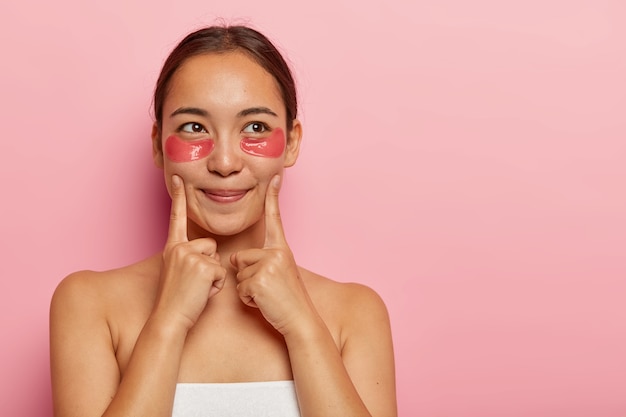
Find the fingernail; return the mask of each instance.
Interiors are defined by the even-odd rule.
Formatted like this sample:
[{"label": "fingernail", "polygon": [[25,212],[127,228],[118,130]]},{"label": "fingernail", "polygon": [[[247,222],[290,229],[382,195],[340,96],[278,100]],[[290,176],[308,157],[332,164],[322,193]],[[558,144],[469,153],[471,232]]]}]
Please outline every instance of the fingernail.
[{"label": "fingernail", "polygon": [[172,183],[173,187],[177,188],[180,187],[181,183],[181,180],[179,176],[175,175],[173,175],[172,178]]},{"label": "fingernail", "polygon": [[276,175],[272,180],[272,186],[278,188],[280,185],[281,177],[278,175]]}]

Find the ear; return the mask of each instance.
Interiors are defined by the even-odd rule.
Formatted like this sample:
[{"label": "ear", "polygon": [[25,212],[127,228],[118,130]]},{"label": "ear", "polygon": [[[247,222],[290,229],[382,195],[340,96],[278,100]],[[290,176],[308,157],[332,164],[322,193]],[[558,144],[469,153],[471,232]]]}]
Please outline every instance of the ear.
[{"label": "ear", "polygon": [[163,168],[164,167],[162,147],[161,133],[159,128],[156,122],[153,124],[151,136],[152,140],[152,151],[154,164],[159,168]]},{"label": "ear", "polygon": [[291,167],[296,163],[299,153],[300,146],[302,138],[302,126],[299,120],[294,119],[292,128],[287,139],[287,143],[285,153],[285,158],[284,167]]}]

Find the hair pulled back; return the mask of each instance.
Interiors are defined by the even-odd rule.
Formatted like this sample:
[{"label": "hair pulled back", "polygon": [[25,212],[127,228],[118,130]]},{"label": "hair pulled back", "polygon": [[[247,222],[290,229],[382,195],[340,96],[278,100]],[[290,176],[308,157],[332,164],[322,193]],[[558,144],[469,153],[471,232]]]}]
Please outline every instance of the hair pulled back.
[{"label": "hair pulled back", "polygon": [[211,53],[224,53],[238,51],[245,53],[273,76],[279,87],[286,110],[286,122],[288,131],[293,127],[293,121],[297,115],[297,100],[295,83],[289,67],[280,53],[268,38],[259,32],[248,27],[236,25],[237,26],[213,26],[201,29],[189,34],[175,47],[166,60],[157,81],[154,96],[154,116],[159,131],[161,130],[163,115],[163,104],[168,92],[171,79],[181,65],[188,59],[195,56]]}]

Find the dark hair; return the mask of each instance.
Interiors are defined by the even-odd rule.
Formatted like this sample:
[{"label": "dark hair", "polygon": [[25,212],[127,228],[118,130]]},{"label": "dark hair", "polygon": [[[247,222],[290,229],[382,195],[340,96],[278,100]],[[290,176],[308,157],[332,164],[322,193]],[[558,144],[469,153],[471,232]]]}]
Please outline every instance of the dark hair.
[{"label": "dark hair", "polygon": [[258,31],[245,26],[212,26],[192,32],[188,35],[175,47],[166,60],[157,81],[154,96],[154,116],[159,131],[161,131],[163,104],[168,92],[171,79],[181,65],[189,58],[199,55],[211,53],[222,53],[240,51],[245,53],[274,77],[279,87],[286,109],[287,127],[290,131],[297,114],[297,100],[295,83],[289,67],[280,53],[270,40]]}]

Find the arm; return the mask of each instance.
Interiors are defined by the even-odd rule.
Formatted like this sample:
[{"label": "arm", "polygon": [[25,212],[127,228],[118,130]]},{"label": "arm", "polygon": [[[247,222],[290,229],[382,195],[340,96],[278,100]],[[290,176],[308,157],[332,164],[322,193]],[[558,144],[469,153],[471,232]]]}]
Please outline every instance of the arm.
[{"label": "arm", "polygon": [[78,273],[68,277],[59,285],[52,299],[50,321],[52,386],[55,417],[88,417],[132,415],[137,416],[170,416],[184,338],[184,333],[172,327],[168,329],[160,323],[158,317],[150,317],[138,339],[125,375],[121,378],[100,293],[92,281],[97,278],[88,273]]},{"label": "arm", "polygon": [[319,320],[285,335],[290,354],[293,372],[303,417],[324,416],[354,416],[393,417],[397,416],[395,389],[395,378],[393,352],[389,322],[386,308],[377,294],[367,287],[351,284],[348,294],[341,307],[347,309],[342,330],[342,350],[338,351],[334,341],[323,322]]},{"label": "arm", "polygon": [[120,375],[106,312],[116,308],[115,300],[106,295],[107,278],[91,273],[80,273],[69,276],[59,286],[53,297],[50,316],[51,336],[51,358],[54,411],[56,417],[144,416],[151,417],[171,416],[181,357],[187,333],[195,323],[210,297],[222,289],[226,273],[217,256],[215,241],[207,238],[188,241],[187,233],[186,201],[184,187],[180,178],[173,178],[172,210],[168,238],[164,251],[159,280],[159,291],[152,311],[137,340],[124,375]]}]

